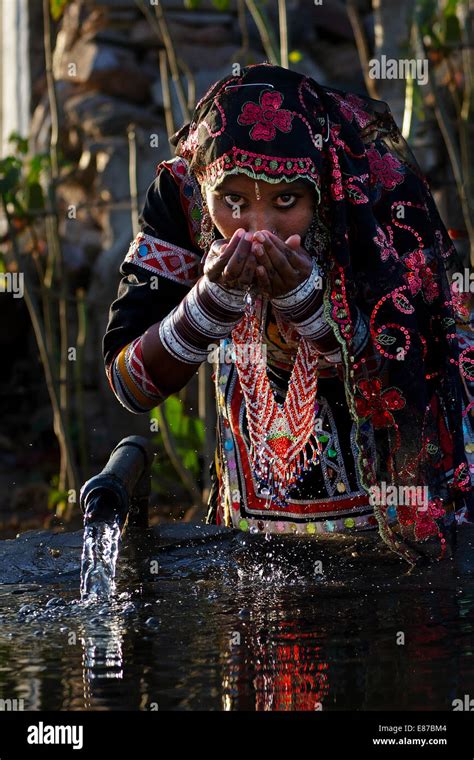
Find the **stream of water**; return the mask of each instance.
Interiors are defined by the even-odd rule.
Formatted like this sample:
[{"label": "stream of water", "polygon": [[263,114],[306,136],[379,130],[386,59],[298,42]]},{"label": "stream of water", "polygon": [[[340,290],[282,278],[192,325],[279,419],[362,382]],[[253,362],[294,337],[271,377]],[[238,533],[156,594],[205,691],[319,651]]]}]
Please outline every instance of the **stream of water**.
[{"label": "stream of water", "polygon": [[115,582],[116,564],[119,550],[120,528],[118,524],[112,524],[105,522],[98,522],[84,527],[83,550],[81,564],[81,597],[84,601],[93,599],[94,597],[107,599],[115,592],[116,586]]}]

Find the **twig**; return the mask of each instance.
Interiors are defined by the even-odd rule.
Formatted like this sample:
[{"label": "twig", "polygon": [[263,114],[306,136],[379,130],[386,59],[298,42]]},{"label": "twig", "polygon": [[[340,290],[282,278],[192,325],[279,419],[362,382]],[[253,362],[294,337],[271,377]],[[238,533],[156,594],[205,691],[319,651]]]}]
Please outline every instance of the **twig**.
[{"label": "twig", "polygon": [[185,61],[181,58],[177,56],[177,62],[179,69],[181,69],[187,78],[188,87],[187,104],[190,111],[194,109],[196,102],[196,85],[195,78],[190,68]]},{"label": "twig", "polygon": [[[69,454],[72,449],[68,431],[58,399],[53,378],[52,364],[46,346],[40,320],[34,303],[31,297],[28,282],[26,282],[24,288],[25,301],[30,317],[45,375],[45,380],[53,411],[53,421],[54,431],[59,444],[61,461],[65,462],[69,483],[73,484],[76,480],[76,475],[73,465],[73,461]],[[20,262],[20,255],[15,232],[4,196],[2,194],[2,201],[5,215],[11,231],[12,252],[18,269]]]},{"label": "twig", "polygon": [[242,44],[238,51],[236,52],[235,57],[237,61],[242,55],[243,56],[248,52],[249,48],[249,36],[248,29],[246,21],[245,6],[244,0],[238,0],[238,17],[239,27],[241,32],[242,38]]},{"label": "twig", "polygon": [[135,124],[130,124],[127,130],[129,153],[129,178],[130,194],[131,218],[133,237],[134,239],[139,231],[138,218],[139,214],[138,203],[137,174],[137,160],[136,137]]},{"label": "twig", "polygon": [[186,122],[190,120],[190,114],[184,94],[184,92],[180,77],[174,46],[168,27],[166,19],[160,0],[155,0],[155,12],[162,38],[167,52],[169,64],[173,81],[181,108],[183,117]]},{"label": "twig", "polygon": [[[471,262],[474,267],[474,232],[473,213],[471,207],[472,200],[468,198],[466,191],[466,185],[460,151],[456,143],[456,136],[452,126],[450,118],[446,110],[442,94],[439,90],[435,78],[429,71],[427,85],[434,102],[434,110],[440,130],[444,140],[456,182],[465,224],[470,242],[471,256]],[[419,26],[415,18],[412,23],[412,37],[415,49],[418,56],[427,58],[429,69],[431,68],[429,59],[426,54]]]},{"label": "twig", "polygon": [[276,45],[272,42],[270,28],[268,20],[265,20],[262,9],[256,6],[255,0],[246,0],[247,6],[257,27],[268,61],[275,65],[279,65],[278,55],[276,51]]},{"label": "twig", "polygon": [[375,99],[379,99],[377,88],[374,80],[369,75],[369,49],[366,35],[355,0],[347,0],[347,14],[351,24],[358,53],[363,73],[365,84],[370,97]]},{"label": "twig", "polygon": [[154,0],[156,19],[142,0],[135,0],[136,4],[144,14],[157,35],[158,39],[164,44],[168,57],[170,68],[178,99],[182,112],[183,118],[186,122],[190,120],[190,115],[180,77],[173,42],[167,24],[160,0]]},{"label": "twig", "polygon": [[[70,406],[69,399],[70,389],[69,385],[68,348],[68,326],[66,297],[67,293],[67,275],[63,266],[62,252],[60,247],[56,213],[46,218],[46,230],[48,242],[48,248],[52,255],[48,275],[50,279],[45,284],[51,289],[53,276],[54,262],[56,263],[58,280],[61,294],[58,307],[59,311],[60,339],[59,372],[60,381],[59,390],[59,405],[65,431],[68,427]],[[52,126],[50,140],[51,182],[49,188],[49,199],[52,209],[56,212],[56,182],[59,175],[57,148],[59,129],[58,109],[53,72],[50,15],[49,4],[48,0],[43,0],[44,41],[47,87]],[[78,493],[78,485],[73,449],[69,447],[62,451],[58,487],[60,491],[66,490],[66,481],[70,489]],[[68,461],[64,460],[65,455]]]},{"label": "twig", "polygon": [[163,98],[165,117],[165,121],[168,137],[169,139],[176,130],[175,129],[174,118],[173,113],[171,97],[169,86],[167,60],[167,55],[165,50],[160,50],[159,53],[160,78],[162,87]]},{"label": "twig", "polygon": [[[77,296],[76,300],[78,325],[76,341],[76,356],[74,377],[75,383],[75,394],[77,411],[78,429],[78,442],[82,481],[87,477],[88,455],[87,439],[85,425],[85,414],[84,391],[83,375],[84,369],[84,355],[87,332],[87,308],[85,300],[85,292],[82,287],[77,290]],[[71,512],[71,508],[68,501],[68,506],[65,516],[65,520],[69,519]]]},{"label": "twig", "polygon": [[279,21],[280,43],[280,54],[281,66],[288,69],[289,65],[288,56],[288,28],[287,23],[286,0],[278,0]]}]

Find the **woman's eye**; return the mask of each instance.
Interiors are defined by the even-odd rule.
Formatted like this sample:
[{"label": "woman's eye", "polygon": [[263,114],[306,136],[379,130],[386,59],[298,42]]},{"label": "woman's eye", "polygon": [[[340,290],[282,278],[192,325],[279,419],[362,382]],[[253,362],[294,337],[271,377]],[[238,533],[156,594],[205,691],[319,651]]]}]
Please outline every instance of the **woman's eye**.
[{"label": "woman's eye", "polygon": [[[281,203],[277,202],[277,207],[285,209],[293,207],[296,203],[297,196],[294,194],[285,194],[278,195],[277,201],[282,201]],[[228,194],[223,197],[225,202],[228,207],[233,208],[237,206],[242,207],[245,205],[245,201],[243,197],[237,194]]]},{"label": "woman's eye", "polygon": [[[241,196],[235,194],[225,195],[224,198],[226,204],[232,207],[237,206],[243,205],[242,203],[238,203],[235,199],[239,199],[243,200]],[[226,200],[229,199],[231,200]]]},{"label": "woman's eye", "polygon": [[[279,199],[284,201],[282,205],[282,207],[290,207],[292,206],[296,203],[296,196],[292,194],[283,194],[277,197],[279,198]],[[295,199],[293,202],[285,202],[284,198],[285,199]]]}]

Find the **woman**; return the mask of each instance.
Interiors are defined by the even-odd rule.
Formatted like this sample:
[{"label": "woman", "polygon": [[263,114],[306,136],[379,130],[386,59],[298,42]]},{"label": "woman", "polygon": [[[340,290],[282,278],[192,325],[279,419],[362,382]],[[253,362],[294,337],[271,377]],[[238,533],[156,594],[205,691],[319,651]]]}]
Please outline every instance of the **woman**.
[{"label": "woman", "polygon": [[377,526],[386,544],[413,563],[415,555],[406,542],[438,536],[444,553],[446,531],[461,510],[472,518],[472,491],[460,424],[463,408],[459,371],[464,372],[470,357],[459,356],[448,267],[454,264],[455,250],[440,219],[425,180],[384,103],[323,86],[298,73],[265,63],[251,66],[214,84],[197,105],[192,120],[171,138],[177,158],[159,164],[141,216],[141,228],[120,269],[123,276],[104,339],[104,360],[111,388],[124,406],[134,413],[144,412],[185,386],[203,360],[213,360],[218,417],[214,480],[207,520],[245,530],[303,534],[360,532]]}]

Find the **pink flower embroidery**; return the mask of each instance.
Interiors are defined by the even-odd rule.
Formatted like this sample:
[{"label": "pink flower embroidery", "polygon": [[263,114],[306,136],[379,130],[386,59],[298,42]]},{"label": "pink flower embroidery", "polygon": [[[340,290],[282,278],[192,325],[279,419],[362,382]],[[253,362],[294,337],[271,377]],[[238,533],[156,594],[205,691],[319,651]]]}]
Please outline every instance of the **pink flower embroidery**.
[{"label": "pink flower embroidery", "polygon": [[250,102],[245,103],[237,120],[240,125],[248,125],[253,124],[250,134],[251,139],[269,141],[274,139],[276,134],[276,128],[283,132],[289,133],[291,131],[293,115],[291,111],[280,108],[284,96],[280,92],[274,91],[266,91],[260,95],[259,101],[260,105]]},{"label": "pink flower embroidery", "polygon": [[359,126],[363,128],[373,120],[373,116],[372,116],[363,110],[364,101],[355,95],[351,94],[347,94],[345,98],[338,94],[334,93],[329,93],[332,97],[336,99],[339,105],[340,110],[343,116],[347,121],[352,122],[354,115]]},{"label": "pink flower embroidery", "polygon": [[391,190],[403,181],[403,176],[400,172],[401,162],[389,153],[382,155],[372,146],[367,151],[367,155],[373,180],[380,182],[385,189]]},{"label": "pink flower embroidery", "polygon": [[418,250],[405,257],[404,262],[410,270],[405,276],[412,295],[416,295],[421,290],[427,302],[431,303],[439,294],[439,287],[435,280],[434,274],[426,262],[425,256],[421,250]]},{"label": "pink flower embroidery", "polygon": [[377,225],[377,236],[372,239],[376,244],[379,247],[382,261],[385,262],[391,255],[396,259],[399,258],[398,254],[393,245],[393,234],[392,229],[388,224],[387,227],[388,238],[383,229]]}]

